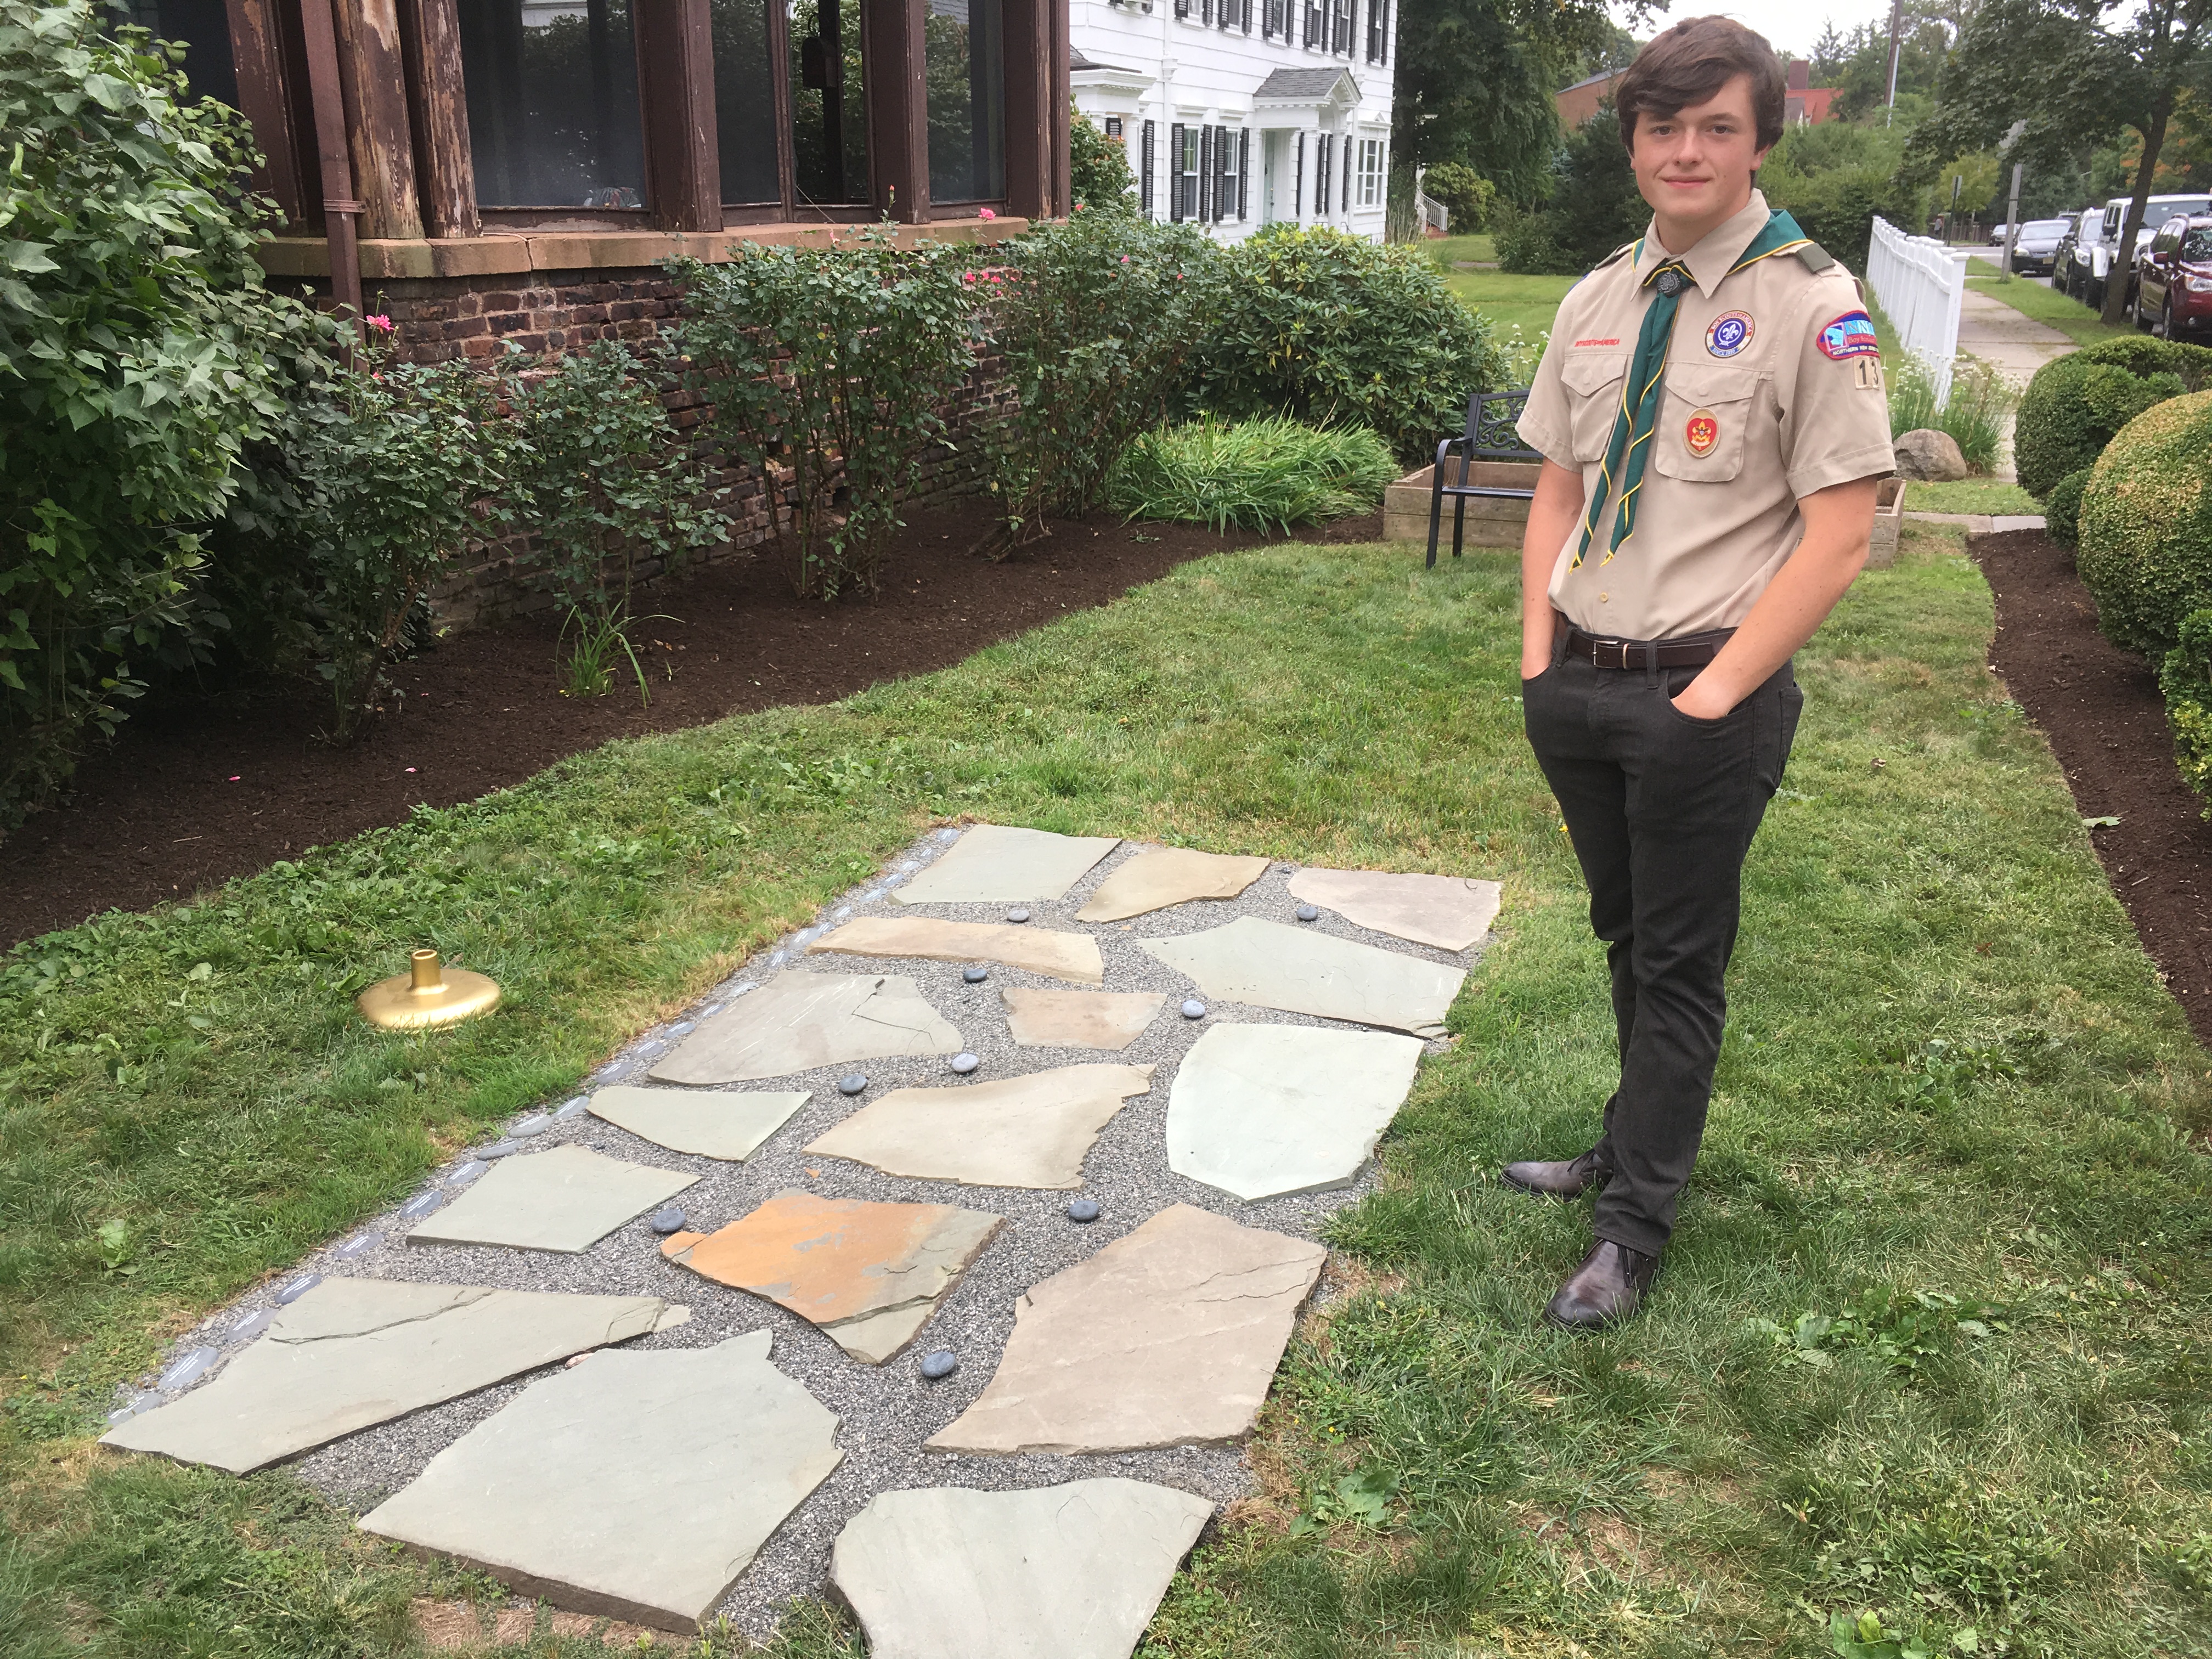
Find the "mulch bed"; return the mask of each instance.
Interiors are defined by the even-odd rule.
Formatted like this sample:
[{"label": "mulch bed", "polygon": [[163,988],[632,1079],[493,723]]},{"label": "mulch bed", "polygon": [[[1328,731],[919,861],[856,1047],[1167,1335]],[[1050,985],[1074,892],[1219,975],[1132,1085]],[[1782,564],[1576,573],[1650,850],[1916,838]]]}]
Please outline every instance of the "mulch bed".
[{"label": "mulch bed", "polygon": [[[1058,523],[1052,538],[1001,564],[968,553],[987,525],[979,503],[913,514],[877,600],[829,606],[797,599],[772,549],[644,589],[638,610],[672,617],[635,630],[653,687],[650,708],[641,708],[634,681],[607,696],[573,700],[559,695],[556,622],[544,617],[461,635],[393,670],[399,697],[359,744],[339,750],[318,740],[329,719],[328,697],[289,685],[145,711],[128,722],[116,744],[81,767],[66,804],[32,817],[0,855],[0,949],[111,908],[140,910],[376,826],[404,821],[416,805],[449,805],[522,781],[563,757],[621,737],[695,726],[739,711],[834,701],[883,681],[950,665],[989,643],[1115,598],[1190,559],[1278,539],[1173,524]],[[1298,539],[1368,543],[1381,538],[1380,514],[1343,520]]]},{"label": "mulch bed", "polygon": [[2202,816],[2205,804],[2179,778],[2163,702],[2151,664],[2107,642],[2097,629],[2094,605],[2077,575],[2073,553],[2033,531],[1977,537],[1969,544],[1996,594],[1999,629],[1990,659],[2031,719],[2048,735],[2084,817],[2117,816],[2119,823],[2092,830],[2094,845],[2148,952],[2161,969],[2201,1039],[2212,1043],[2212,920],[2205,902],[2212,893],[2212,824]]}]

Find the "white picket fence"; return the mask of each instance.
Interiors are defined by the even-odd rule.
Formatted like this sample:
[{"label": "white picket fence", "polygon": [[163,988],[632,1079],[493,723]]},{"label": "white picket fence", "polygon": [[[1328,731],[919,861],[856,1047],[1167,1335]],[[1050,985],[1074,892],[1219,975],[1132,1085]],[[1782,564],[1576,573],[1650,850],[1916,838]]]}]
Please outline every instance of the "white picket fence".
[{"label": "white picket fence", "polygon": [[1902,349],[1917,357],[1935,383],[1937,407],[1947,402],[1956,352],[1968,254],[1929,238],[1908,235],[1877,216],[1875,219],[1866,276],[1875,298],[1898,333]]}]

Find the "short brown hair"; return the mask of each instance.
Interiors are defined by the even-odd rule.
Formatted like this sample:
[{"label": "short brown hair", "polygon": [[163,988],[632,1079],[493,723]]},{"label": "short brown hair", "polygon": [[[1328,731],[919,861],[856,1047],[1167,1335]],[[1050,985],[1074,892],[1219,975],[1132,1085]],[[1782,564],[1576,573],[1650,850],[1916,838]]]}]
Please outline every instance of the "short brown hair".
[{"label": "short brown hair", "polygon": [[1646,112],[1662,118],[1711,99],[1735,76],[1749,76],[1757,145],[1763,151],[1779,141],[1784,131],[1786,71],[1766,39],[1733,19],[1711,15],[1686,19],[1660,33],[1642,49],[1613,90],[1623,145],[1632,150],[1639,116]]}]

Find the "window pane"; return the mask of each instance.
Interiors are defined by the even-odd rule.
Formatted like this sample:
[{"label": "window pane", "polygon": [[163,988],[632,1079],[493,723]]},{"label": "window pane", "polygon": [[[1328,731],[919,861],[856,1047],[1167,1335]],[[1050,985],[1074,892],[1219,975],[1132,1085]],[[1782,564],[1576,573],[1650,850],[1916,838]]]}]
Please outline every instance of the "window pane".
[{"label": "window pane", "polygon": [[866,146],[866,125],[860,0],[793,0],[789,14],[790,67],[798,198],[801,203],[824,205],[864,204],[872,200]]},{"label": "window pane", "polygon": [[925,28],[931,200],[939,204],[995,200],[1005,197],[1004,134],[1005,108],[1000,0],[930,0]]},{"label": "window pane", "polygon": [[709,0],[722,201],[733,205],[776,204],[782,200],[777,157],[773,75],[769,33],[770,0]]},{"label": "window pane", "polygon": [[210,98],[235,107],[237,89],[227,8],[223,0],[131,0],[115,8],[124,21],[147,28],[159,39],[185,46],[187,50],[183,67],[191,96]]},{"label": "window pane", "polygon": [[644,172],[635,60],[628,0],[458,0],[465,81],[477,201],[485,207],[635,208],[644,206]]}]

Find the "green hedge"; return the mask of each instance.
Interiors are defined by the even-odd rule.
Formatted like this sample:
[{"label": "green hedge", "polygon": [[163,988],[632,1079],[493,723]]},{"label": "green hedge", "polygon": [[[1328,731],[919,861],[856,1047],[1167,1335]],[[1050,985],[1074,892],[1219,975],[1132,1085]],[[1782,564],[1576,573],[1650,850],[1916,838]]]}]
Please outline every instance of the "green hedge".
[{"label": "green hedge", "polygon": [[2185,617],[2212,604],[2212,390],[2167,400],[2137,417],[2114,438],[2094,468],[2081,500],[2077,568],[2098,605],[2100,628],[2115,643],[2156,658],[2176,647]]},{"label": "green hedge", "polygon": [[[2177,646],[2164,658],[2160,678],[2175,743],[2178,765],[2185,781],[2198,794],[2212,801],[2212,607],[2191,612],[2181,623]],[[2212,818],[2212,807],[2208,807],[2205,816]]]},{"label": "green hedge", "polygon": [[2033,495],[2046,501],[2063,478],[2092,465],[2114,436],[2145,410],[2168,398],[2212,386],[2212,349],[2136,336],[2103,342],[2054,361],[2037,372],[2021,401],[2014,430],[2015,461],[2020,483]]}]

